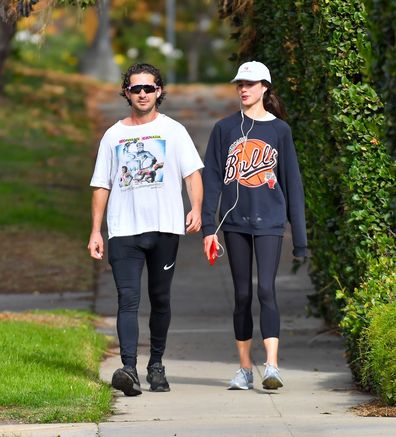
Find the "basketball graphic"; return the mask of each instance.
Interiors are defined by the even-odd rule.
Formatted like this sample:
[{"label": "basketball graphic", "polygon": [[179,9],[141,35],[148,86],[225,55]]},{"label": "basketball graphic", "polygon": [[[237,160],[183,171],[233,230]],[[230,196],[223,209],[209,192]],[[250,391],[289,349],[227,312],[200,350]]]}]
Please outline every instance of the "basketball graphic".
[{"label": "basketball graphic", "polygon": [[224,183],[228,184],[237,179],[240,184],[249,187],[258,187],[267,183],[270,189],[274,189],[275,185],[277,181],[276,176],[273,170],[277,164],[277,158],[278,152],[268,144],[261,140],[257,139],[249,139],[245,142],[243,137],[238,142],[234,143],[230,148],[226,164]]}]

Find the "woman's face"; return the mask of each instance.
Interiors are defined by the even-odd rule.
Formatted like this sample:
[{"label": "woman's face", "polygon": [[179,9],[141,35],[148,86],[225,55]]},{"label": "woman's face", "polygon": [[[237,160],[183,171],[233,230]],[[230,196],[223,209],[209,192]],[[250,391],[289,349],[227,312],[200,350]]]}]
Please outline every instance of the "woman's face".
[{"label": "woman's face", "polygon": [[236,86],[239,97],[243,106],[250,107],[258,103],[258,102],[262,102],[263,95],[268,88],[259,81],[255,82],[242,80],[237,82]]}]

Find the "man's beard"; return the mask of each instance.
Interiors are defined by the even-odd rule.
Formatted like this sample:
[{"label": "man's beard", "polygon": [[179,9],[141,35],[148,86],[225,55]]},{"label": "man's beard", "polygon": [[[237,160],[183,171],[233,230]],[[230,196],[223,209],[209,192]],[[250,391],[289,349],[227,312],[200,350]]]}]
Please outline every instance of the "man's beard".
[{"label": "man's beard", "polygon": [[144,109],[142,109],[136,105],[134,105],[133,108],[138,115],[146,115],[152,112],[155,107],[155,105],[148,107]]}]

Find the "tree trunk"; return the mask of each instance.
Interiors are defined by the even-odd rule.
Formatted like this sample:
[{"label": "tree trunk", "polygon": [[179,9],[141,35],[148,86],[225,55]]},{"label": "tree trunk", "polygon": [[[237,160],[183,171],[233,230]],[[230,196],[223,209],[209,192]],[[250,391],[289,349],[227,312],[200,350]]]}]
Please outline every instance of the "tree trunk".
[{"label": "tree trunk", "polygon": [[188,55],[187,53],[188,61],[188,77],[187,79],[188,83],[194,83],[198,82],[199,74],[199,58],[200,56],[198,44],[196,42],[200,40],[196,40],[189,46]]},{"label": "tree trunk", "polygon": [[98,10],[98,15],[99,23],[96,35],[92,46],[84,54],[80,62],[80,71],[85,74],[87,74],[104,81],[114,82],[118,83],[121,79],[120,71],[113,58],[113,51],[111,46],[110,33],[109,16],[108,12],[110,0],[97,0]]},{"label": "tree trunk", "polygon": [[7,2],[1,6],[0,15],[0,93],[1,95],[3,90],[4,84],[4,66],[10,51],[11,43],[12,39],[16,32],[16,15],[7,16],[6,11],[8,10],[9,2],[5,1]]}]

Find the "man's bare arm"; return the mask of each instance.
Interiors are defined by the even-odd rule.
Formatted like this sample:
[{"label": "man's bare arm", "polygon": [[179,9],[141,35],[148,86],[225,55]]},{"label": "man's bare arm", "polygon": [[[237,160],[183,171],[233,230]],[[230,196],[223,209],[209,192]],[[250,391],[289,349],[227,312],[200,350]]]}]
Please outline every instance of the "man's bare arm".
[{"label": "man's bare arm", "polygon": [[92,220],[92,227],[89,241],[88,246],[88,251],[90,252],[90,256],[95,259],[103,259],[104,251],[104,246],[103,239],[101,233],[101,227],[105,210],[107,203],[110,191],[104,188],[94,188],[92,196],[91,210]]},{"label": "man's bare arm", "polygon": [[187,194],[188,194],[191,206],[191,211],[187,215],[186,219],[187,233],[191,233],[198,232],[201,228],[201,214],[203,195],[203,187],[201,175],[199,169],[190,175],[184,178],[186,184]]}]

